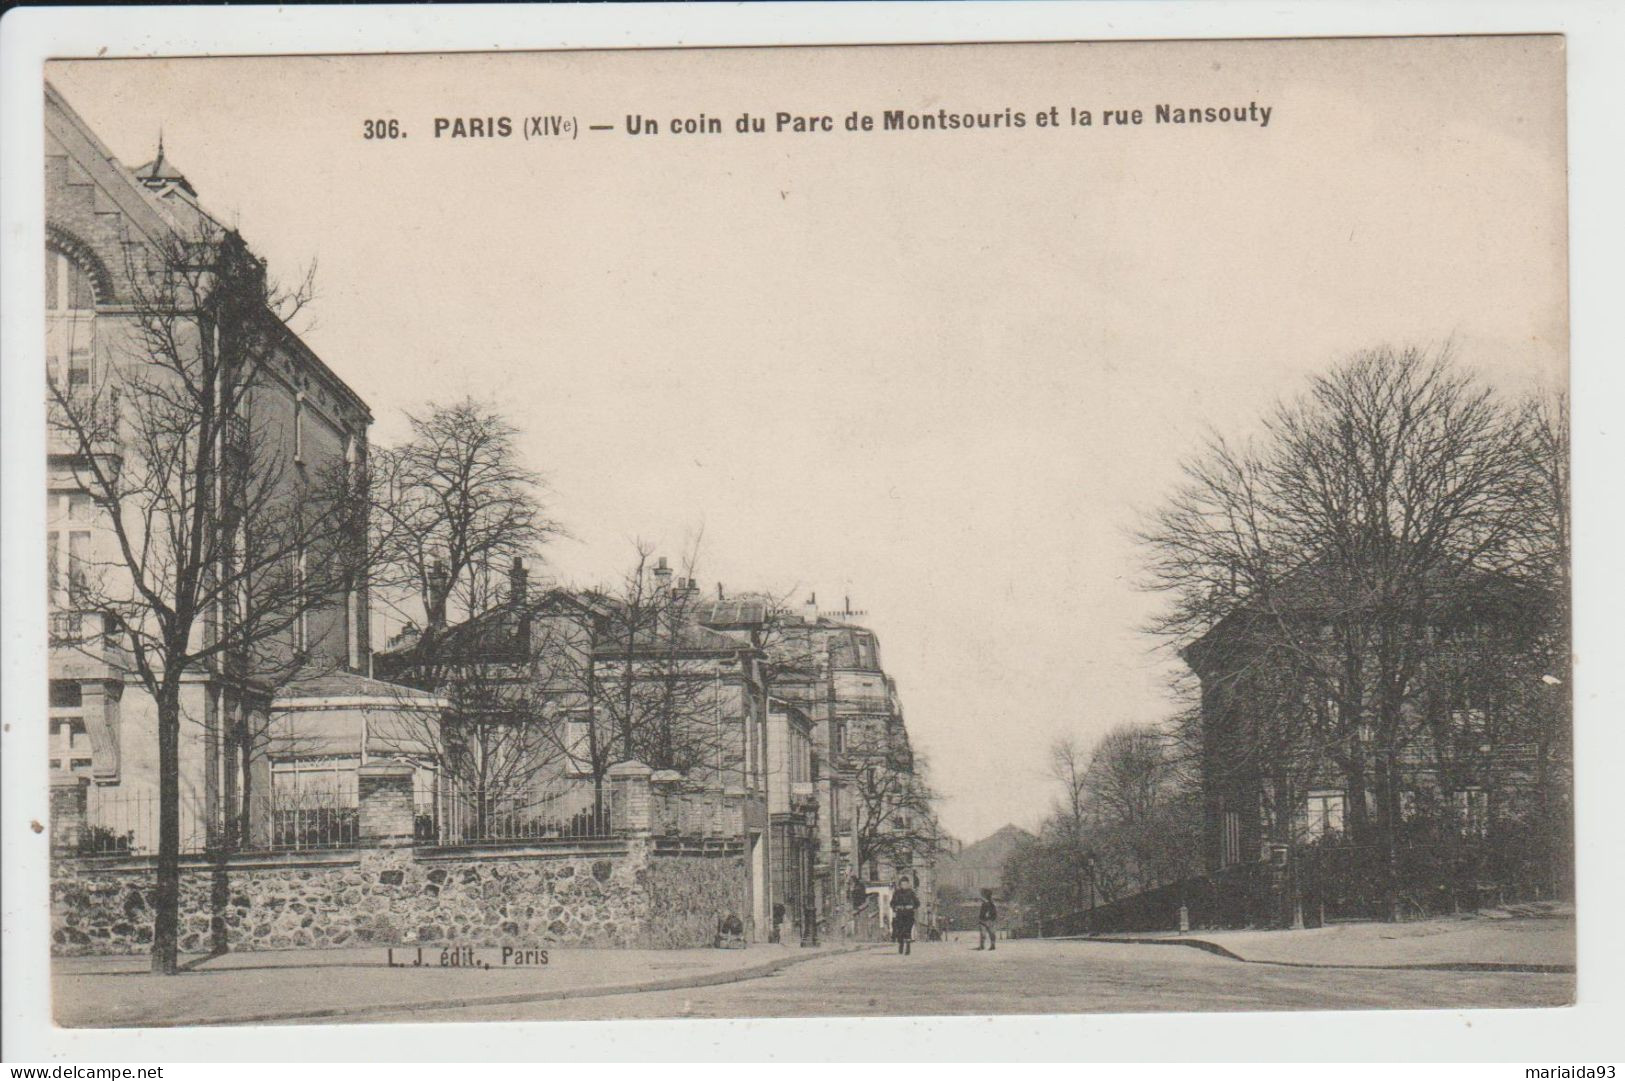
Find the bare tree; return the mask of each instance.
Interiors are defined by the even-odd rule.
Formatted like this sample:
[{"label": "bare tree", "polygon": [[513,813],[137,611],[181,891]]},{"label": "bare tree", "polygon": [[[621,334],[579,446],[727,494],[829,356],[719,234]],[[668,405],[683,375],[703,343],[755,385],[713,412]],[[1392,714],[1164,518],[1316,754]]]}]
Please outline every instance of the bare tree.
[{"label": "bare tree", "polygon": [[514,558],[527,558],[563,530],[543,508],[540,475],[522,464],[516,442],[519,431],[492,406],[466,398],[450,405],[430,405],[425,413],[407,416],[413,433],[405,443],[373,452],[371,466],[373,523],[379,555],[372,568],[379,598],[413,605],[425,622],[418,645],[426,657],[434,653],[436,640],[454,614],[468,619],[495,605],[501,570]]},{"label": "bare tree", "polygon": [[493,807],[515,807],[529,799],[546,802],[536,785],[556,771],[562,752],[543,685],[542,652],[525,646],[535,614],[523,598],[505,597],[503,579],[562,529],[544,510],[541,476],[521,463],[517,429],[492,406],[470,398],[450,404],[432,404],[422,413],[408,416],[412,434],[403,444],[374,452],[370,473],[373,537],[379,554],[372,566],[375,598],[411,621],[406,643],[389,655],[384,673],[408,686],[437,693],[450,702],[449,716],[439,717],[402,709],[407,721],[378,745],[397,756],[432,766],[440,783],[468,807],[474,833],[485,835]]},{"label": "bare tree", "polygon": [[1062,840],[1066,853],[1062,877],[1071,884],[1072,892],[1071,904],[1076,909],[1084,908],[1089,893],[1090,877],[1094,872],[1088,847],[1089,806],[1087,780],[1088,754],[1073,736],[1063,736],[1052,742],[1049,751],[1050,776],[1061,786],[1061,797],[1050,818],[1056,832]]},{"label": "bare tree", "polygon": [[1544,586],[1545,598],[1533,656],[1539,669],[1518,682],[1515,698],[1524,733],[1533,737],[1536,748],[1542,836],[1550,854],[1548,880],[1554,892],[1562,889],[1568,876],[1561,853],[1572,850],[1570,791],[1573,748],[1572,689],[1568,674],[1572,667],[1572,573],[1570,450],[1571,417],[1567,394],[1532,396],[1523,406],[1524,457],[1533,479],[1526,576]]},{"label": "bare tree", "polygon": [[509,639],[486,642],[488,628],[476,623],[442,639],[432,674],[419,667],[403,670],[405,678],[432,684],[446,702],[446,711],[424,709],[404,695],[396,712],[369,732],[372,749],[432,771],[436,786],[435,814],[452,818],[438,822],[440,836],[484,840],[498,832],[538,828],[551,817],[550,806],[562,793],[565,758],[560,730],[564,725],[547,665],[548,650],[540,648],[513,650]]},{"label": "bare tree", "polygon": [[[1293,728],[1277,742],[1331,758],[1346,776],[1349,826],[1361,838],[1373,833],[1388,853],[1390,914],[1396,910],[1394,867],[1402,756],[1419,734],[1416,707],[1437,645],[1436,627],[1498,571],[1509,566],[1528,528],[1529,472],[1518,451],[1525,445],[1520,418],[1446,354],[1383,348],[1357,355],[1311,383],[1307,395],[1280,405],[1267,417],[1259,446],[1238,447],[1216,436],[1201,456],[1186,465],[1186,480],[1145,531],[1153,587],[1173,594],[1174,602],[1154,629],[1180,642],[1200,638],[1228,619],[1226,634],[1253,647],[1208,653],[1207,681],[1243,675],[1265,659],[1276,665],[1287,708],[1295,697],[1302,713],[1287,709],[1276,717]],[[1375,796],[1376,822],[1366,821],[1367,791]]]},{"label": "bare tree", "polygon": [[759,650],[753,644],[711,631],[700,623],[701,605],[694,573],[701,544],[698,538],[689,547],[676,578],[663,557],[651,566],[652,547],[639,541],[634,547],[635,559],[618,588],[594,596],[609,615],[592,671],[595,720],[617,735],[620,758],[640,760],[654,769],[680,772],[696,787],[722,783],[723,776],[741,769],[755,718],[749,702],[741,702],[742,716],[722,693],[723,669],[737,659],[746,666],[739,674],[760,711],[765,710],[765,689],[760,686]]},{"label": "bare tree", "polygon": [[238,236],[203,219],[195,232],[130,249],[127,333],[99,384],[50,386],[49,423],[77,488],[90,497],[115,551],[105,558],[67,556],[64,618],[54,626],[55,640],[88,649],[120,647],[157,709],[159,812],[153,970],[173,974],[177,967],[181,795],[179,759],[183,682],[203,672],[243,690],[268,668],[295,666],[304,647],[296,631],[305,614],[340,598],[359,572],[365,531],[358,479],[346,468],[307,471],[290,460],[283,433],[251,407],[257,395],[274,393],[273,359],[294,346],[287,324],[311,297],[310,276],[290,291],[275,286]]},{"label": "bare tree", "polygon": [[907,746],[906,735],[893,731],[848,745],[853,767],[852,793],[856,822],[856,866],[876,869],[882,860],[900,868],[931,859],[942,850],[945,839],[934,815],[937,795],[927,780],[925,760]]}]

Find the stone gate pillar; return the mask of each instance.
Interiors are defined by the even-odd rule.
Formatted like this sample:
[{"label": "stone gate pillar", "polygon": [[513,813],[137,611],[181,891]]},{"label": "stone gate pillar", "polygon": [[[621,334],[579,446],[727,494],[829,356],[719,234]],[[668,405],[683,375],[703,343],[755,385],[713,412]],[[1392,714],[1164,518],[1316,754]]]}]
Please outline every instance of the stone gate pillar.
[{"label": "stone gate pillar", "polygon": [[77,775],[65,770],[53,770],[50,779],[50,842],[52,855],[76,855],[87,825],[89,778]]},{"label": "stone gate pillar", "polygon": [[392,761],[381,761],[362,766],[358,769],[359,834],[362,845],[378,847],[405,847],[414,844],[413,767],[405,763]]},{"label": "stone gate pillar", "polygon": [[635,760],[617,763],[609,768],[606,775],[610,784],[611,827],[615,832],[633,835],[650,835],[653,827],[653,807],[651,781],[654,771],[643,763]]}]

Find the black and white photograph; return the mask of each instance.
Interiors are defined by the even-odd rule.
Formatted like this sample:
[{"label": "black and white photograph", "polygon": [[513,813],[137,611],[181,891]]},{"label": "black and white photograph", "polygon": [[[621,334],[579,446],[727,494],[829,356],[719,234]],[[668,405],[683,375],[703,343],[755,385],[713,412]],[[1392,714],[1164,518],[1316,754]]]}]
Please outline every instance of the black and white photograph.
[{"label": "black and white photograph", "polygon": [[60,1030],[785,1018],[1565,1009],[1577,1001],[1577,922],[1566,46],[1562,34],[63,58],[43,64],[43,338],[6,361],[36,373],[45,434],[39,683],[46,757],[30,765],[49,812],[25,838],[46,862],[49,1015]]}]

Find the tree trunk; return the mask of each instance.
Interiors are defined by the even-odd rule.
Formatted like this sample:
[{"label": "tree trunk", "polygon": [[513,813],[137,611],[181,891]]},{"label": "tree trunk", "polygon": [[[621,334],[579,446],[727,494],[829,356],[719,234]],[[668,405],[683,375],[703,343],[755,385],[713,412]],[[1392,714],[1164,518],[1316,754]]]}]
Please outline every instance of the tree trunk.
[{"label": "tree trunk", "polygon": [[1558,826],[1553,797],[1553,771],[1551,767],[1551,742],[1546,732],[1542,731],[1537,741],[1536,767],[1539,798],[1539,826],[1540,846],[1543,851],[1544,875],[1551,898],[1556,899],[1566,895],[1565,878],[1561,868],[1561,852],[1565,846],[1559,841],[1563,832]]},{"label": "tree trunk", "polygon": [[179,748],[180,714],[178,673],[166,673],[157,700],[159,791],[159,844],[157,862],[151,971],[158,974],[175,975],[178,971],[178,943],[180,874],[179,867],[180,821]]},{"label": "tree trunk", "polygon": [[233,847],[238,850],[252,847],[253,841],[252,829],[253,819],[252,805],[253,793],[252,767],[253,749],[253,740],[247,729],[247,723],[245,718],[239,731],[238,749],[240,766],[239,810]]},{"label": "tree trunk", "polygon": [[1388,922],[1398,922],[1400,918],[1400,888],[1398,864],[1396,811],[1397,805],[1395,755],[1389,750],[1378,774],[1377,794],[1379,843],[1384,862],[1383,889],[1384,919]]},{"label": "tree trunk", "polygon": [[1347,787],[1347,799],[1346,814],[1349,839],[1353,844],[1368,844],[1371,838],[1371,817],[1367,810],[1368,772],[1366,757],[1363,747],[1359,745],[1359,738],[1356,734],[1353,740],[1355,747],[1351,753],[1346,773]]}]

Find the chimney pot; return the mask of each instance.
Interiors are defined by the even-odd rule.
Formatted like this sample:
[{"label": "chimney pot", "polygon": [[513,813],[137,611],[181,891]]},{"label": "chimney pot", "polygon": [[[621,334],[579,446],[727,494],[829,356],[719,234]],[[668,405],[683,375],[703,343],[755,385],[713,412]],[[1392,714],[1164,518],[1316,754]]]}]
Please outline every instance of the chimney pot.
[{"label": "chimney pot", "polygon": [[515,556],[509,573],[510,581],[510,602],[517,604],[525,602],[527,596],[528,574],[523,558]]}]

